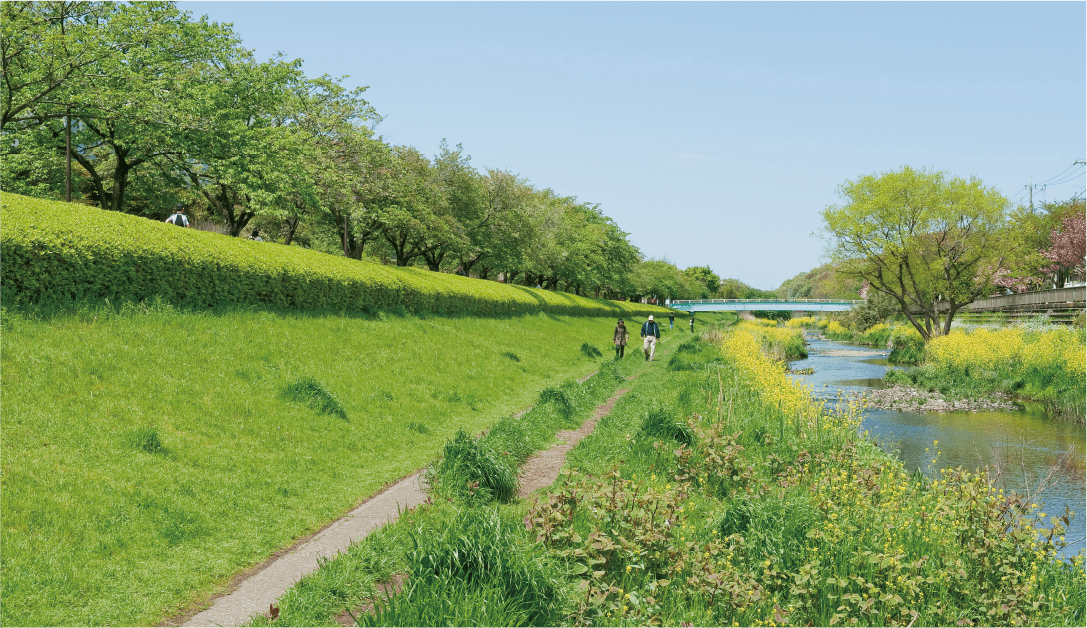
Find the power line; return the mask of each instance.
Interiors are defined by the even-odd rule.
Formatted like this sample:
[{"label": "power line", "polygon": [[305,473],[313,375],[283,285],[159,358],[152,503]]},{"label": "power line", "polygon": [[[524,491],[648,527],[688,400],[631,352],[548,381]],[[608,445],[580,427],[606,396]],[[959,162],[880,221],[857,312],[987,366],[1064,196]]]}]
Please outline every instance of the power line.
[{"label": "power line", "polygon": [[1054,180],[1064,175],[1064,173],[1071,169],[1075,167],[1079,162],[1077,161],[1060,173],[1056,175],[1045,181],[1040,182],[1038,185],[1041,185],[1049,183]]}]

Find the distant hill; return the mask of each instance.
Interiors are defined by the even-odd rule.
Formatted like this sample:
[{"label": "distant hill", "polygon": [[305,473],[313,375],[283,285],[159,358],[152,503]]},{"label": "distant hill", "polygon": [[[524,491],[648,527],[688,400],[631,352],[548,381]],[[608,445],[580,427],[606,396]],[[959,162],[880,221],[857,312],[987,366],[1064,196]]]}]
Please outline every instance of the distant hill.
[{"label": "distant hill", "polygon": [[861,298],[859,294],[863,284],[855,279],[843,277],[835,272],[835,263],[828,263],[809,271],[801,273],[785,281],[774,292],[781,298],[855,299]]}]

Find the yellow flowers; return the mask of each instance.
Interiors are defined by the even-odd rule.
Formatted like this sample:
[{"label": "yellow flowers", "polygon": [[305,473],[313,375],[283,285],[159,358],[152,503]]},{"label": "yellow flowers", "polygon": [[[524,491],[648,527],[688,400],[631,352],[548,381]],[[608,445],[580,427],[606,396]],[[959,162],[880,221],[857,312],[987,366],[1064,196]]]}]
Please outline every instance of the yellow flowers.
[{"label": "yellow flowers", "polygon": [[979,369],[990,371],[1012,367],[1021,371],[1036,370],[1041,372],[1052,371],[1062,371],[1074,377],[1082,378],[1087,370],[1087,357],[1081,335],[1071,329],[1060,329],[1041,332],[1034,332],[1016,328],[1006,328],[994,331],[981,328],[969,332],[954,330],[948,335],[935,338],[929,344],[926,351],[927,361],[930,365],[958,370]]},{"label": "yellow flowers", "polygon": [[751,325],[746,321],[736,326],[734,330],[722,338],[721,348],[724,354],[734,361],[743,378],[753,383],[765,401],[791,414],[801,413],[808,414],[815,409],[810,400],[810,391],[795,383],[786,376],[780,364],[774,362],[764,355],[762,348],[764,338],[773,338],[783,335],[798,335],[799,331],[782,328],[769,328],[762,326]]}]

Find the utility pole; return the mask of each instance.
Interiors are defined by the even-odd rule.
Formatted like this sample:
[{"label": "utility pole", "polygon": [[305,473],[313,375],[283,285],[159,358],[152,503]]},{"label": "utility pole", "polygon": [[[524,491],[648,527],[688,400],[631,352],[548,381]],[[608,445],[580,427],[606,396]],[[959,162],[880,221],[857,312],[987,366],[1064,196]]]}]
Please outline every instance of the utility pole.
[{"label": "utility pole", "polygon": [[66,111],[65,119],[66,123],[65,135],[66,141],[66,194],[65,196],[66,202],[70,203],[72,198],[71,189],[71,128],[70,105]]}]

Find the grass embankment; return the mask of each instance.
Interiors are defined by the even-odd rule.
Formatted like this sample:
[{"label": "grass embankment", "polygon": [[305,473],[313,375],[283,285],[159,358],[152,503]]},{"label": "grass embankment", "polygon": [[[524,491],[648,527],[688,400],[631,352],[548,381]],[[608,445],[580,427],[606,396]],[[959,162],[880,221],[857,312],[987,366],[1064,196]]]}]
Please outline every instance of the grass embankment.
[{"label": "grass embankment", "polygon": [[2,194],[3,220],[0,224],[2,298],[5,305],[59,305],[66,308],[75,303],[162,301],[172,305],[207,309],[233,305],[355,313],[398,312],[453,315],[500,316],[540,313],[591,316],[668,314],[665,308],[637,303],[609,301],[410,268],[399,268],[322,253],[299,247],[252,241],[174,226],[116,212],[11,194]]},{"label": "grass embankment", "polygon": [[[507,504],[440,500],[369,536],[301,582],[281,600],[278,620],[259,619],[255,625],[334,625],[336,614],[368,600],[376,583],[398,573],[408,574],[404,589],[389,601],[379,595],[376,614],[357,607],[359,621],[368,625],[1018,625],[1083,625],[1086,584],[1082,561],[1070,566],[1054,557],[1064,521],[1041,540],[1033,525],[1043,516],[1022,499],[995,489],[983,475],[957,469],[933,479],[904,472],[901,464],[858,435],[855,409],[828,415],[763,355],[758,337],[740,329],[722,338],[673,345],[667,365],[648,364],[635,386],[568,456],[568,472],[538,499]],[[524,586],[502,586],[501,578]]]},{"label": "grass embankment", "polygon": [[541,315],[500,318],[312,315],[251,311],[197,313],[160,305],[89,308],[76,313],[41,316],[3,311],[2,382],[2,608],[3,625],[134,625],[155,623],[215,591],[232,575],[329,522],[390,481],[425,466],[458,430],[474,433],[535,402],[541,390],[595,371],[601,362],[593,348],[610,358],[614,319]]}]

